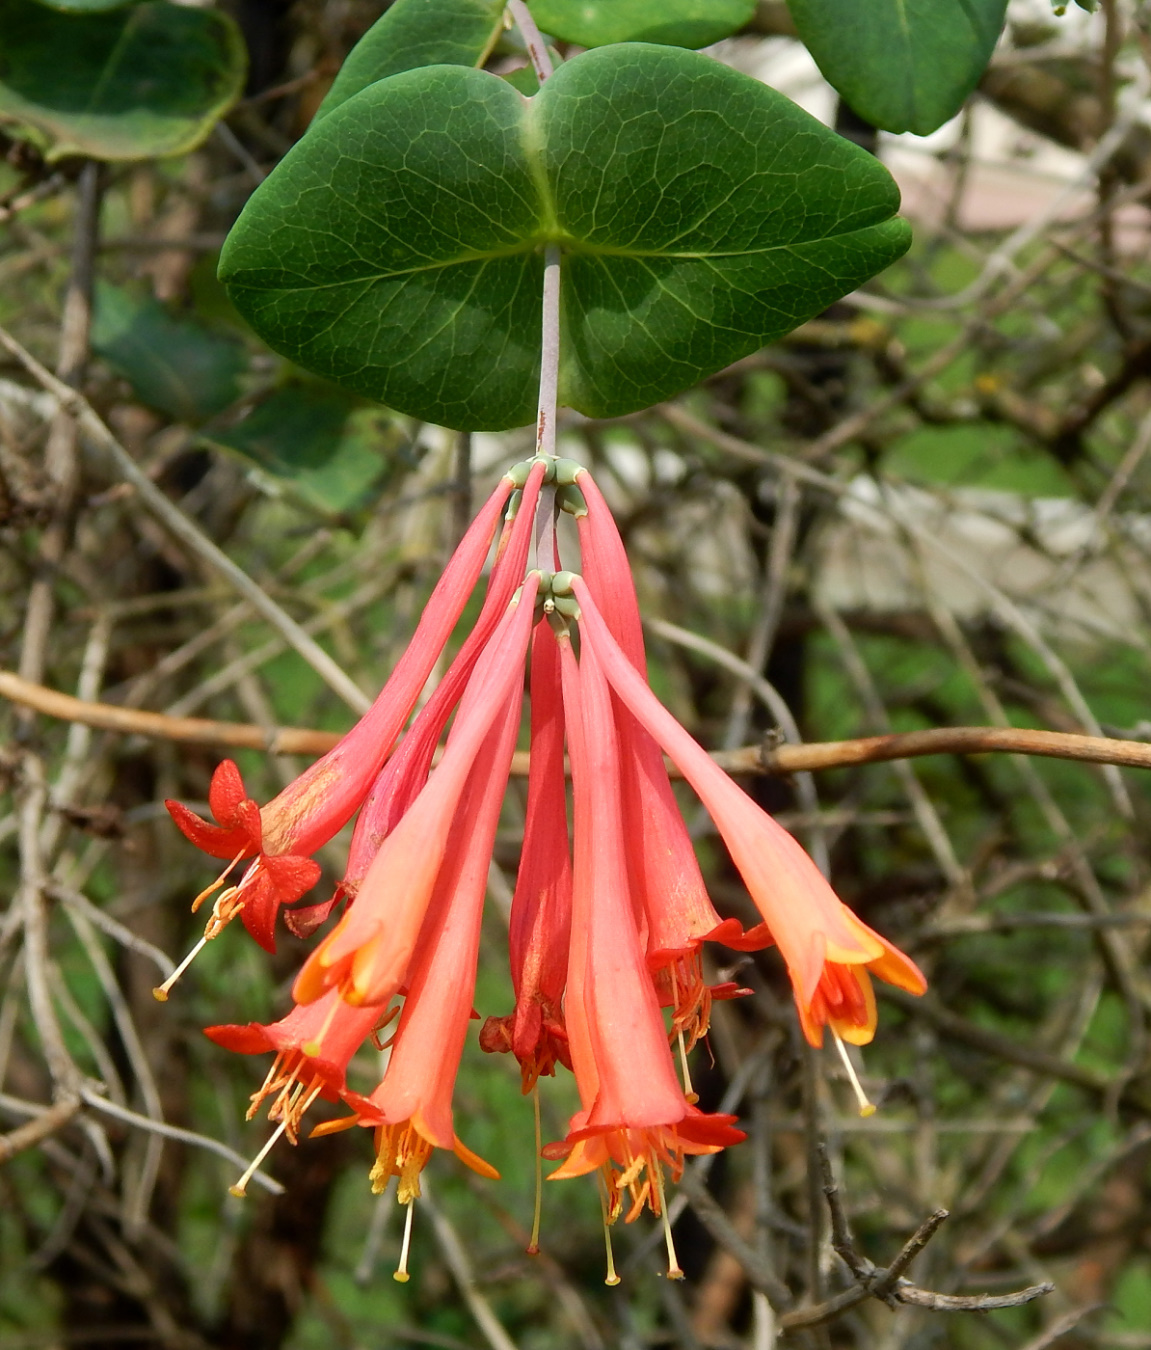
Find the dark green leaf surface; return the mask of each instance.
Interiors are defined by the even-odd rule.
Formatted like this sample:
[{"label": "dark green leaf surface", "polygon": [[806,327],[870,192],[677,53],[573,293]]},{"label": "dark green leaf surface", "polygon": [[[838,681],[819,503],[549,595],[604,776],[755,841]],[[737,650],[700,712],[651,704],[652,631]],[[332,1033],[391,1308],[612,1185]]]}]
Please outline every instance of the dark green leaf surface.
[{"label": "dark green leaf surface", "polygon": [[927,135],[955,115],[980,78],[1003,26],[1006,0],[787,0],[797,29],[825,77],[860,116],[881,129]]},{"label": "dark green leaf surface", "polygon": [[539,369],[543,246],[552,240],[563,247],[561,401],[592,416],[621,415],[664,399],[793,328],[900,256],[909,241],[893,180],[873,158],[828,130],[781,95],[707,57],[675,48],[630,44],[588,52],[563,65],[531,101],[494,76],[457,67],[432,67],[400,74],[355,96],[298,144],[252,198],[224,247],[219,270],[237,307],[270,344],[307,368],[415,416],[454,427],[497,430],[534,419]]},{"label": "dark green leaf surface", "polygon": [[437,64],[477,66],[502,27],[504,0],[397,0],[351,50],[316,115],[316,122],[373,82],[407,70]]},{"label": "dark green leaf surface", "polygon": [[213,436],[212,443],[228,447],[253,462],[303,500],[328,512],[342,512],[356,507],[387,470],[389,457],[397,455],[402,440],[383,409],[368,407],[342,392],[322,388],[289,386],[272,393],[235,427]]},{"label": "dark green leaf surface", "polygon": [[121,288],[101,282],[97,289],[92,336],[92,348],[115,370],[130,382],[141,401],[179,421],[196,425],[235,401],[240,392],[239,379],[246,366],[246,355],[240,341],[216,333],[194,320],[173,317],[164,306],[150,297],[140,298]]},{"label": "dark green leaf surface", "polygon": [[749,21],[756,9],[756,0],[529,0],[529,7],[535,20],[545,32],[588,48],[626,41],[639,41],[695,48],[705,46],[737,31]]},{"label": "dark green leaf surface", "polygon": [[0,0],[0,123],[15,123],[17,132],[37,142],[50,161],[75,153],[114,161],[184,153],[199,143],[241,92],[246,66],[246,50],[234,21],[219,12],[183,7],[155,0],[105,13],[64,14],[31,0]]}]

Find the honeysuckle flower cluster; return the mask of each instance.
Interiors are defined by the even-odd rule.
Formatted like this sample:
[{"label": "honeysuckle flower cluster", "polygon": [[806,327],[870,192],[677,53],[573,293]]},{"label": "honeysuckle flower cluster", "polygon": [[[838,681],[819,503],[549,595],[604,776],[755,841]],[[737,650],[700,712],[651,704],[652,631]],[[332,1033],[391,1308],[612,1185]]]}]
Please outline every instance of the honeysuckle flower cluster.
[{"label": "honeysuckle flower cluster", "polygon": [[[706,941],[745,951],[777,945],[788,969],[803,1034],[817,1047],[828,1025],[839,1043],[867,1044],[877,1027],[871,973],[915,994],[926,986],[916,965],[844,906],[801,846],[744,793],[660,704],[648,686],[640,614],[625,551],[609,509],[585,468],[569,460],[540,456],[509,469],[468,530],[438,584],[404,655],[371,708],[337,745],[263,808],[247,796],[234,763],[221,763],[210,786],[211,824],[175,801],[167,807],[187,838],[228,866],[194,905],[215,896],[200,947],[237,916],[260,946],[274,951],[277,916],[298,936],[310,936],[339,911],[295,978],[293,1011],[275,1024],[207,1028],[214,1042],[241,1053],[275,1052],[248,1118],[266,1101],[277,1129],[234,1190],[239,1193],[279,1135],[298,1141],[305,1112],[319,1096],[349,1109],[312,1133],[360,1125],[374,1131],[373,1190],[394,1178],[409,1219],[398,1278],[405,1278],[412,1208],[431,1151],[446,1148],[483,1176],[498,1175],[456,1135],[451,1095],[472,1017],[483,904],[493,846],[521,718],[525,665],[530,654],[530,760],[523,848],[509,920],[513,1011],[486,1019],[478,1036],[484,1050],[515,1055],[526,1093],[560,1066],[574,1073],[580,1104],[564,1138],[541,1147],[555,1180],[598,1173],[607,1223],[649,1209],[665,1223],[671,1276],[679,1275],[666,1217],[665,1173],[678,1180],[688,1155],[713,1153],[744,1138],[733,1116],[701,1111],[691,1088],[686,1055],[707,1029],[712,1001],[745,993],[732,983],[708,986],[700,956]],[[667,774],[665,755],[679,768],[710,814],[763,920],[748,931],[713,908]],[[321,873],[311,856],[358,812],[345,873],[329,900],[299,906]],[[480,615],[429,699],[411,714],[483,571],[494,537],[495,554]],[[351,1057],[368,1041],[391,1050],[381,1082],[366,1096],[348,1087]],[[561,510],[578,521],[580,572],[562,569],[555,526]]]}]

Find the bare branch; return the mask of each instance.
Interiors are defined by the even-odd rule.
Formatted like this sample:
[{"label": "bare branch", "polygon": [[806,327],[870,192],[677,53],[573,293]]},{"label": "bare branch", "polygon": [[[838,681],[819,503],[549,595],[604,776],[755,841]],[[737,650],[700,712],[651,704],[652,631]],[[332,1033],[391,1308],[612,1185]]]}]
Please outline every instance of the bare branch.
[{"label": "bare branch", "polygon": [[357,714],[366,711],[371,701],[329,655],[276,602],[202,532],[199,527],[159,490],[82,396],[55,377],[4,328],[0,327],[0,342],[56,400],[61,409],[75,418],[83,433],[104,450],[121,474],[156,518],[210,568],[228,581],[314,670]]}]

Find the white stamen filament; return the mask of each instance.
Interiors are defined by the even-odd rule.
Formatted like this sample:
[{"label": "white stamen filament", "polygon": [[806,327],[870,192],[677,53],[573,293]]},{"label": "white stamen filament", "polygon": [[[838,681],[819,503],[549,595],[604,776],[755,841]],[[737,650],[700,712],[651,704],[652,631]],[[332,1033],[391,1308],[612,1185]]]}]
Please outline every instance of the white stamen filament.
[{"label": "white stamen filament", "polygon": [[526,1250],[529,1255],[539,1254],[539,1242],[542,1208],[542,1132],[540,1098],[537,1080],[533,1085],[532,1093],[534,1110],[535,1138],[535,1190],[533,1223],[529,1245]]},{"label": "white stamen filament", "polygon": [[399,1262],[393,1277],[397,1282],[406,1283],[410,1278],[408,1266],[414,1207],[414,1198],[406,1203],[407,1212]]},{"label": "white stamen filament", "polygon": [[172,973],[161,985],[154,988],[152,992],[155,999],[161,1002],[167,1001],[171,989],[209,940],[202,936]]},{"label": "white stamen filament", "polygon": [[606,1256],[606,1266],[605,1285],[614,1287],[620,1283],[620,1278],[615,1269],[613,1251],[610,1231],[607,1201],[602,1189],[600,1194],[602,1219]]},{"label": "white stamen filament", "polygon": [[282,1121],[260,1150],[237,1183],[229,1188],[229,1192],[233,1195],[241,1198],[245,1196],[247,1185],[249,1181],[286,1129],[287,1121]]},{"label": "white stamen filament", "polygon": [[878,1109],[868,1098],[860,1082],[843,1040],[832,1028],[832,1034],[850,1082],[858,1102],[860,1116],[865,1118],[875,1114]]},{"label": "white stamen filament", "polygon": [[685,1278],[683,1270],[679,1266],[667,1210],[665,1191],[661,1164],[653,1158],[649,1165],[649,1169],[654,1172],[661,1217],[668,1257],[669,1266],[667,1274],[667,1279],[679,1281]]},{"label": "white stamen filament", "polygon": [[684,1033],[681,1027],[678,1032],[678,1042],[685,1096],[688,1103],[693,1105],[699,1101],[698,1095],[694,1090],[689,1068]]}]

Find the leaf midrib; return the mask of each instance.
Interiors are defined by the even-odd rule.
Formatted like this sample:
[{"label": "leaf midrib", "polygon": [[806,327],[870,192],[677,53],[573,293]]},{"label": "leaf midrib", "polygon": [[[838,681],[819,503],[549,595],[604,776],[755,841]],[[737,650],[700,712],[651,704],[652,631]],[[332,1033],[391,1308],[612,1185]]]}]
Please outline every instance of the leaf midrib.
[{"label": "leaf midrib", "polygon": [[[479,251],[417,266],[359,274],[328,282],[302,281],[299,287],[280,287],[276,289],[299,289],[320,290],[361,283],[396,279],[478,262],[483,263],[540,252],[547,244],[558,243],[568,252],[592,257],[621,258],[636,260],[653,260],[708,261],[731,258],[754,258],[770,253],[787,251],[810,244],[821,244],[825,239],[794,240],[761,248],[724,251],[698,251],[634,250],[615,247],[590,245],[562,238],[542,237],[514,247]],[[843,238],[888,221],[881,221],[828,238]],[[222,276],[223,281],[231,281],[230,277]]]}]

